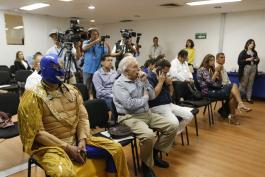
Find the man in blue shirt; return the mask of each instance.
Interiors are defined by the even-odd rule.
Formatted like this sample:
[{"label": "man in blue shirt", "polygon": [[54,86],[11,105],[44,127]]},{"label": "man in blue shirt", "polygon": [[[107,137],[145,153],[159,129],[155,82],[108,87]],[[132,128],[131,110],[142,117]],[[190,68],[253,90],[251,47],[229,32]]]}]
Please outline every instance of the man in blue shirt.
[{"label": "man in blue shirt", "polygon": [[[168,76],[167,78],[167,73],[169,72],[171,65],[169,61],[164,59],[161,59],[157,64],[157,72],[155,73],[151,71],[148,74],[148,79],[150,84],[154,87],[155,91],[156,98],[152,100],[149,100],[149,105],[151,112],[159,114],[164,117],[168,118],[172,123],[179,125],[177,130],[177,134],[181,133],[185,128],[188,123],[192,120],[193,116],[192,112],[192,108],[179,106],[172,103],[171,97],[173,94],[174,90],[172,85],[172,81]],[[180,123],[177,117],[177,116],[182,118],[181,122]]]},{"label": "man in blue shirt", "polygon": [[89,94],[90,98],[93,98],[92,93],[92,77],[95,72],[100,68],[100,61],[103,56],[107,54],[109,54],[110,48],[109,50],[109,45],[100,39],[98,30],[96,29],[90,29],[88,34],[90,39],[83,42],[83,44],[82,49],[83,49],[85,53],[84,52],[85,59],[84,57],[83,74],[83,82],[87,87],[89,91]]},{"label": "man in blue shirt", "polygon": [[112,106],[113,98],[112,87],[116,78],[118,75],[118,73],[114,70],[112,68],[112,58],[110,55],[106,55],[102,57],[101,61],[101,65],[102,67],[94,73],[92,81],[96,90],[96,97],[100,99],[104,99],[110,111],[112,111]]}]

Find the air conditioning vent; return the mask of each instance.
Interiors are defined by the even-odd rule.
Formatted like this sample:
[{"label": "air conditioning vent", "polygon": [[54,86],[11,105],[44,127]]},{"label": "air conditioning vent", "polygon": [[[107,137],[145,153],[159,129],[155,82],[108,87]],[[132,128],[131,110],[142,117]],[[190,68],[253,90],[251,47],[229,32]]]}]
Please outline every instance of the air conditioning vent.
[{"label": "air conditioning vent", "polygon": [[178,7],[183,6],[175,3],[166,3],[164,4],[160,4],[160,6],[165,7],[171,8],[176,7]]},{"label": "air conditioning vent", "polygon": [[127,19],[125,20],[121,20],[120,22],[124,23],[131,22],[134,20]]}]

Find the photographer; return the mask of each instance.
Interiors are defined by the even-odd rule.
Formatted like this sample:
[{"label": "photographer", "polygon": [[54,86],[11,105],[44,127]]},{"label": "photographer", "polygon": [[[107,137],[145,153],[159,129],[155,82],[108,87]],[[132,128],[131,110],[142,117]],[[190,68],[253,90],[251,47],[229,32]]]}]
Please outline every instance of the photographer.
[{"label": "photographer", "polygon": [[120,61],[125,57],[123,56],[127,53],[131,53],[134,57],[136,55],[137,51],[135,46],[132,42],[132,36],[130,31],[128,30],[121,30],[121,36],[122,36],[121,40],[117,41],[114,46],[114,48],[112,50],[111,56],[116,57],[115,66],[115,67],[117,71]]},{"label": "photographer", "polygon": [[83,82],[87,87],[89,91],[90,100],[91,99],[93,99],[92,88],[92,78],[94,73],[100,68],[100,64],[101,58],[105,55],[109,54],[110,49],[108,44],[105,42],[105,38],[109,37],[110,36],[105,36],[99,37],[99,31],[96,29],[92,29],[88,31],[88,34],[89,40],[84,41],[83,44],[82,49],[83,49],[85,53],[83,54],[85,55],[83,69]]},{"label": "photographer", "polygon": [[[65,58],[67,50],[68,49],[64,48],[63,47],[62,41],[61,43],[58,36],[63,34],[61,32],[60,34],[57,30],[53,30],[49,35],[53,41],[54,42],[54,46],[47,50],[46,54],[54,54],[58,56],[59,56],[60,59],[63,59],[64,63],[64,69],[67,69],[66,66],[69,61],[67,60],[65,60]],[[75,61],[79,59],[81,55],[81,52],[80,48],[81,46],[81,42],[79,41],[75,43],[74,44],[72,49],[72,53],[75,59],[75,60],[69,62],[71,62],[70,66],[70,70],[68,82],[70,84],[76,84],[76,79],[74,74],[76,71]]]}]

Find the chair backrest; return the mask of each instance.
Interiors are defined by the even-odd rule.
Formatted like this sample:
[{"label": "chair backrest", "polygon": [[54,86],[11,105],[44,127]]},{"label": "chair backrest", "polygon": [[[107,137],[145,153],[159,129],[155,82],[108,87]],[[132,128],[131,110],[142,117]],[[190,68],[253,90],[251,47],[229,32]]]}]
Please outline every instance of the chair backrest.
[{"label": "chair backrest", "polygon": [[8,66],[4,65],[0,65],[0,71],[6,71],[10,72],[10,68],[9,70]]},{"label": "chair backrest", "polygon": [[83,98],[84,102],[85,101],[89,99],[88,90],[86,86],[87,85],[85,85],[81,83],[79,83],[75,84],[75,85],[81,94]]},{"label": "chair backrest", "polygon": [[10,72],[6,71],[0,71],[0,84],[9,84],[11,80],[11,77]]},{"label": "chair backrest", "polygon": [[188,88],[187,83],[179,81],[174,81],[173,84],[174,91],[173,100],[174,101],[177,103],[179,102],[180,98],[182,98],[186,99],[191,95],[189,95],[190,93]]},{"label": "chair backrest", "polygon": [[201,88],[199,83],[197,79],[195,81],[194,79],[194,84],[196,88],[200,91],[201,91]]},{"label": "chair backrest", "polygon": [[10,72],[13,74],[15,74],[15,67],[16,66],[12,65],[10,67]]},{"label": "chair backrest", "polygon": [[116,125],[118,121],[118,113],[115,105],[113,101],[112,102],[112,118],[115,123]]},{"label": "chair backrest", "polygon": [[22,82],[26,82],[26,80],[28,77],[28,76],[32,74],[32,71],[26,70],[19,70],[15,72],[15,77],[16,81]]},{"label": "chair backrest", "polygon": [[11,92],[7,93],[0,94],[0,111],[2,111],[10,114],[11,116],[17,114],[18,107],[19,103],[19,93],[9,93]]},{"label": "chair backrest", "polygon": [[106,104],[105,100],[101,99],[96,99],[92,100],[88,100],[84,102],[84,105],[88,113],[89,123],[90,121],[90,127],[92,128],[96,128],[97,126],[103,128],[107,128],[108,126],[108,117],[109,117],[107,104]]}]

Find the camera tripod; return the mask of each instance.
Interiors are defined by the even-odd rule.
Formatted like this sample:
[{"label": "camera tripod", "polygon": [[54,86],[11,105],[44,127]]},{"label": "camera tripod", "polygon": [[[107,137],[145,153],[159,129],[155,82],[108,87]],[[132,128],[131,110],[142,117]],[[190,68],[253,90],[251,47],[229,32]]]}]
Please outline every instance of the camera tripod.
[{"label": "camera tripod", "polygon": [[69,83],[69,79],[71,78],[71,73],[72,75],[71,70],[72,62],[74,62],[76,68],[76,65],[72,51],[73,46],[71,42],[65,42],[63,45],[63,46],[58,55],[60,57],[64,49],[66,49],[66,52],[64,58],[64,68],[65,70],[64,83]]}]

